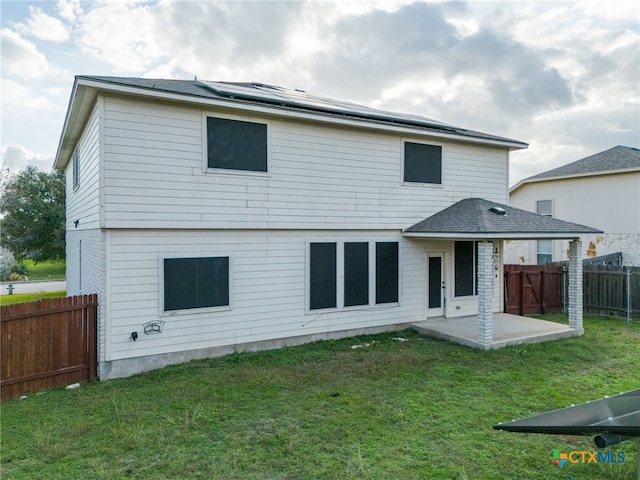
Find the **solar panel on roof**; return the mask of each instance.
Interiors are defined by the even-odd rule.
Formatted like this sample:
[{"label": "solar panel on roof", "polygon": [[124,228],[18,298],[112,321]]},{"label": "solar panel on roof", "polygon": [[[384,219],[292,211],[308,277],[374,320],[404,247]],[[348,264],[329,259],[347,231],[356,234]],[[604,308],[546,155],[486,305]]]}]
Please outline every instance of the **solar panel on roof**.
[{"label": "solar panel on roof", "polygon": [[640,437],[640,389],[590,402],[552,411],[526,418],[494,425],[494,429],[512,432],[581,435],[587,435],[599,433],[610,433]]},{"label": "solar panel on roof", "polygon": [[353,103],[335,100],[310,94],[304,91],[287,89],[258,83],[245,84],[203,81],[197,80],[202,84],[222,96],[251,100],[324,112],[335,113],[363,118],[424,126],[451,131],[466,131],[441,122],[424,117],[408,114],[399,114],[371,108]]},{"label": "solar panel on roof", "polygon": [[272,102],[281,100],[281,98],[269,92],[259,90],[253,87],[230,83],[212,82],[199,80],[199,82],[212,89],[216,93],[231,97],[247,98],[270,101]]}]

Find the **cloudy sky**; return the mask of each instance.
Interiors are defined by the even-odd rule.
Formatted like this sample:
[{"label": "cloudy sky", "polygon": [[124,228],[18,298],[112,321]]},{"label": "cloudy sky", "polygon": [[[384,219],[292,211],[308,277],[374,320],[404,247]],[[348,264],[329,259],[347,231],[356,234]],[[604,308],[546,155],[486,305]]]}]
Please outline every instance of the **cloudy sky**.
[{"label": "cloudy sky", "polygon": [[511,154],[511,185],[521,179],[617,145],[640,147],[640,9],[638,1],[513,1],[507,2],[329,1],[131,1],[115,0],[1,1],[1,122],[1,149],[3,169],[19,170],[29,163],[50,171],[57,146],[75,74],[105,75],[237,81],[256,81],[288,87],[386,110],[418,114],[463,127],[529,142],[529,149]]}]

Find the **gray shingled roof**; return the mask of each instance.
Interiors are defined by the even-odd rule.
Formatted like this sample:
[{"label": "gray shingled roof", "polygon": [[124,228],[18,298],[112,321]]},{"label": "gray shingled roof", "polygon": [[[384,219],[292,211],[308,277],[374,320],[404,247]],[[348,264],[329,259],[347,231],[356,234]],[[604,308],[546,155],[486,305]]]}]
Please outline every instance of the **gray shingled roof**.
[{"label": "gray shingled roof", "polygon": [[527,178],[523,182],[549,178],[594,174],[618,170],[640,168],[640,150],[637,148],[622,146],[617,146],[604,151],[581,159],[573,162]]},{"label": "gray shingled roof", "polygon": [[[283,109],[312,111],[323,115],[356,118],[378,123],[406,125],[433,132],[442,132],[466,137],[499,142],[506,142],[517,148],[525,148],[529,145],[520,141],[458,127],[422,116],[383,111],[347,102],[329,99],[297,90],[292,90],[259,83],[205,82],[197,80],[177,80],[98,76],[77,76],[77,80],[85,80],[126,87],[131,87],[208,99],[229,100],[241,103],[267,104]],[[285,101],[273,101],[273,96],[263,95],[270,90],[283,93]],[[230,94],[224,90],[226,85],[233,91],[232,86],[239,87],[249,94]],[[286,99],[295,96],[306,99],[308,103],[287,103]],[[338,107],[340,111],[325,107],[331,105]]]},{"label": "gray shingled roof", "polygon": [[[594,228],[549,217],[479,198],[469,198],[460,201],[414,225],[404,230],[408,234],[429,234],[420,236],[501,239],[518,238],[572,238],[587,234],[595,234],[603,232]],[[494,206],[498,208],[498,214],[491,210]]]}]

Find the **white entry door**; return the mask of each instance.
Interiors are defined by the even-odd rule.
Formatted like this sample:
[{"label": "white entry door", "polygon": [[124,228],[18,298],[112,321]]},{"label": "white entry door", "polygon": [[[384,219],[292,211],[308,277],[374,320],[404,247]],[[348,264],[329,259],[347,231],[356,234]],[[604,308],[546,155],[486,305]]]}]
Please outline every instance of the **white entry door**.
[{"label": "white entry door", "polygon": [[429,254],[427,265],[427,317],[437,317],[444,316],[445,308],[444,260],[444,254]]}]

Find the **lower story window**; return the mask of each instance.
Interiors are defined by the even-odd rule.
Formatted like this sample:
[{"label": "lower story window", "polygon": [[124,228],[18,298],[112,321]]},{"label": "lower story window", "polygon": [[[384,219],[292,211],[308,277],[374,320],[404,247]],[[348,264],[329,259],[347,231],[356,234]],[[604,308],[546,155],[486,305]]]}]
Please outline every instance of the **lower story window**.
[{"label": "lower story window", "polygon": [[478,242],[470,241],[455,241],[454,261],[455,265],[455,296],[457,297],[477,295],[477,258]]},{"label": "lower story window", "polygon": [[377,304],[398,302],[398,261],[399,257],[398,246],[398,242],[378,242],[376,245],[376,302]]},{"label": "lower story window", "polygon": [[309,309],[313,310],[393,303],[399,302],[399,242],[312,242],[309,246]]},{"label": "lower story window", "polygon": [[336,308],[336,294],[336,243],[311,243],[310,248],[310,309]]},{"label": "lower story window", "polygon": [[164,311],[170,311],[211,307],[229,306],[229,257],[200,257],[196,258],[164,258]]}]

